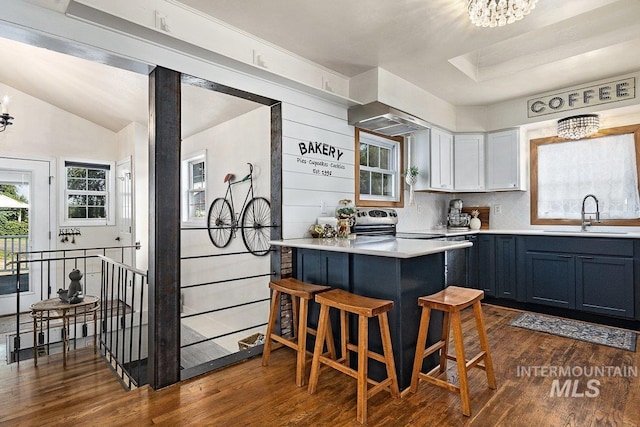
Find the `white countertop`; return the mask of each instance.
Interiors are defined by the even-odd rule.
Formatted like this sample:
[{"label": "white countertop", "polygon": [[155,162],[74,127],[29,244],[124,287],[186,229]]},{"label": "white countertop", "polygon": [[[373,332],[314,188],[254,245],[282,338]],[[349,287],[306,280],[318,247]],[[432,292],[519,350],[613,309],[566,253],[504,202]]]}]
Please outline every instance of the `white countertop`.
[{"label": "white countertop", "polygon": [[271,245],[339,252],[370,255],[400,258],[409,258],[438,253],[472,246],[472,242],[464,241],[458,241],[450,242],[437,240],[409,239],[396,238],[391,236],[358,236],[354,239],[348,239],[332,238],[328,239],[318,238],[303,238],[271,241]]},{"label": "white countertop", "polygon": [[398,231],[398,233],[413,234],[418,235],[423,234],[427,235],[437,233],[443,234],[446,237],[451,237],[475,234],[495,234],[518,235],[555,236],[588,237],[627,238],[640,239],[640,232],[634,231],[613,230],[610,228],[604,228],[594,227],[590,228],[586,231],[580,231],[580,226],[574,227],[551,227],[543,229],[487,229],[481,230],[453,231],[442,228],[438,229],[430,229],[408,230]]}]

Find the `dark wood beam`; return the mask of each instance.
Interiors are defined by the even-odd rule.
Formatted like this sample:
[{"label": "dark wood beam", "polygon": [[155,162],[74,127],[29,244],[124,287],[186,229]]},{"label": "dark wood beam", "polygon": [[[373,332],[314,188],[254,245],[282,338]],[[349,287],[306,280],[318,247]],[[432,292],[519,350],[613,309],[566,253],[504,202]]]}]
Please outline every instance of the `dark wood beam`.
[{"label": "dark wood beam", "polygon": [[149,284],[148,353],[149,382],[152,388],[157,389],[176,383],[180,380],[180,198],[181,98],[180,73],[157,66],[151,73],[149,79],[149,150],[149,261],[148,280]]},{"label": "dark wood beam", "polygon": [[[271,219],[273,227],[270,236],[272,240],[277,240],[282,239],[282,137],[282,104],[278,103],[271,106],[271,174],[270,178],[271,186]],[[274,246],[275,251],[271,253],[271,271],[275,273],[274,279],[279,279],[281,276],[281,247]]]}]

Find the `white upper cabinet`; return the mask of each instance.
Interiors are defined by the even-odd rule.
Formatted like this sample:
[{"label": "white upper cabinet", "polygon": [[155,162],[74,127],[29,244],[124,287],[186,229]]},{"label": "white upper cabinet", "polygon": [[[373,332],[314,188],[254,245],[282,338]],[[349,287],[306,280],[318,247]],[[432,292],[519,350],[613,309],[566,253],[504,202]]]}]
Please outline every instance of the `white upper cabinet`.
[{"label": "white upper cabinet", "polygon": [[418,166],[419,173],[417,182],[413,190],[420,191],[468,192],[522,190],[525,179],[522,175],[520,152],[519,130],[515,129],[485,134],[453,134],[433,127],[431,130],[413,133],[411,137],[410,157],[408,166]]},{"label": "white upper cabinet", "polygon": [[429,129],[424,131],[416,132],[411,134],[409,152],[408,166],[416,166],[419,172],[416,183],[414,186],[414,190],[419,191],[431,190],[430,177],[430,133]]},{"label": "white upper cabinet", "polygon": [[484,134],[456,134],[454,138],[454,189],[457,191],[483,191],[485,188],[485,138]]},{"label": "white upper cabinet", "polygon": [[520,154],[519,133],[517,129],[512,129],[504,131],[491,133],[487,134],[486,165],[487,169],[486,178],[486,191],[503,190],[517,190],[521,189],[520,164]]},{"label": "white upper cabinet", "polygon": [[430,183],[432,189],[441,190],[454,190],[454,176],[453,172],[454,168],[453,153],[453,134],[436,128],[431,128],[430,159]]}]

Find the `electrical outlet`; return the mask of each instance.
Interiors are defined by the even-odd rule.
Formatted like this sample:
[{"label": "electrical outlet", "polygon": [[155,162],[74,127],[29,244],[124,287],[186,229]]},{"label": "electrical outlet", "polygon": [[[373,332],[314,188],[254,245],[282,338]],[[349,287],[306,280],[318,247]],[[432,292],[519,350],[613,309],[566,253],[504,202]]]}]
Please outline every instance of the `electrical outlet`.
[{"label": "electrical outlet", "polygon": [[502,206],[500,204],[496,204],[495,206],[494,204],[494,213],[497,214],[501,214],[502,212]]},{"label": "electrical outlet", "polygon": [[327,202],[324,200],[322,200],[320,204],[321,214],[327,214]]}]

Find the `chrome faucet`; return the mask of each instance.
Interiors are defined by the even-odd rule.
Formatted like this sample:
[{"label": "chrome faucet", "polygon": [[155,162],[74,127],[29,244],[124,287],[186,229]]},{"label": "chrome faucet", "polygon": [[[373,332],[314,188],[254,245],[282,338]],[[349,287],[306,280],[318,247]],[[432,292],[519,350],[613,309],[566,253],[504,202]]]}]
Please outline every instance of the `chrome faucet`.
[{"label": "chrome faucet", "polygon": [[[595,214],[595,222],[598,223],[600,222],[599,201],[593,194],[588,194],[583,198],[581,210],[581,231],[586,231],[586,227],[592,225],[590,221],[585,221],[585,214]],[[596,212],[585,212],[585,205],[586,201],[590,196],[595,202],[596,208]]]}]

